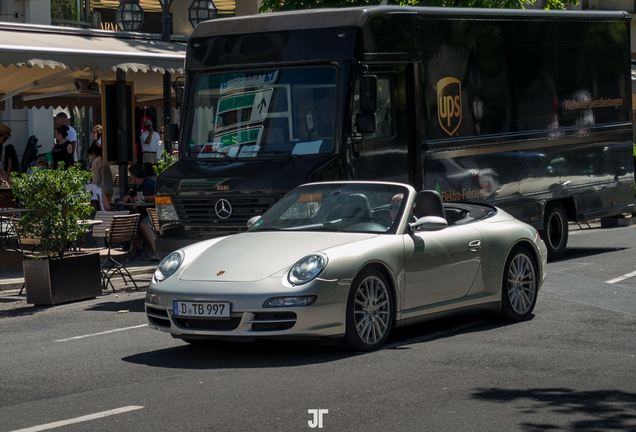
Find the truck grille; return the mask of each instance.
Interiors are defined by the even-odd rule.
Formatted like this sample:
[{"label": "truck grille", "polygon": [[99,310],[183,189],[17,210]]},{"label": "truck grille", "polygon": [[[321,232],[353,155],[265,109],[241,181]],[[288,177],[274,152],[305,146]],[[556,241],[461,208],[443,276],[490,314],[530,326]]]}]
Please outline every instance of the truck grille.
[{"label": "truck grille", "polygon": [[[236,195],[219,194],[214,196],[197,197],[181,196],[173,196],[172,201],[178,216],[182,224],[201,234],[215,232],[232,232],[245,231],[247,221],[255,216],[261,215],[281,198],[284,194]],[[225,219],[220,218],[216,213],[215,206],[220,199],[225,199],[231,204],[232,211],[229,217]]]}]

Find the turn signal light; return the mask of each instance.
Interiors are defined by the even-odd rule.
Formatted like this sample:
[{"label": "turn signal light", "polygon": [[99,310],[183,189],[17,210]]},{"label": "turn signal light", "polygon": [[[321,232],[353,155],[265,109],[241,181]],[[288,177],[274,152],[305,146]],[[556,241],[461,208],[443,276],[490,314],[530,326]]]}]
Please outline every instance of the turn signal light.
[{"label": "turn signal light", "polygon": [[156,196],[155,201],[156,204],[171,205],[172,205],[172,202],[170,197],[168,196]]}]

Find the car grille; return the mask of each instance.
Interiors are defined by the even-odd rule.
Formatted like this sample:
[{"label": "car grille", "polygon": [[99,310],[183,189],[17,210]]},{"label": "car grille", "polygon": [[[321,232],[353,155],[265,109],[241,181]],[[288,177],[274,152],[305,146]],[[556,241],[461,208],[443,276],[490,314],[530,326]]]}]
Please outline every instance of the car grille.
[{"label": "car grille", "polygon": [[157,326],[169,328],[171,325],[171,323],[168,316],[168,312],[166,310],[158,309],[150,307],[147,307],[147,315],[149,320],[152,324]]},{"label": "car grille", "polygon": [[[281,198],[283,194],[218,194],[204,197],[198,196],[194,197],[188,196],[173,196],[172,201],[179,219],[184,226],[189,227],[196,233],[201,234],[220,232],[234,232],[245,231],[247,221],[253,217],[261,215]],[[219,199],[226,199],[232,205],[232,213],[226,220],[217,216],[215,209],[216,204]]]},{"label": "car grille", "polygon": [[297,320],[297,315],[293,312],[274,312],[270,313],[256,313],[253,318],[247,322],[252,324],[252,331],[266,331],[287,330],[292,328],[295,324]]},{"label": "car grille", "polygon": [[194,330],[215,330],[228,331],[235,330],[241,322],[241,317],[237,317],[223,320],[217,319],[201,319],[179,318],[173,317],[178,326]]}]

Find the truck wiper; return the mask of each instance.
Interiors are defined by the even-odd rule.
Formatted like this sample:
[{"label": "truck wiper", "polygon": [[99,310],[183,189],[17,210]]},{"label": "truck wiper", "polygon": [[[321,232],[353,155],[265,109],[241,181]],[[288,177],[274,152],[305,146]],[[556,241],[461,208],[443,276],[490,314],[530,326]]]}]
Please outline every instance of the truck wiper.
[{"label": "truck wiper", "polygon": [[261,154],[265,154],[284,155],[289,156],[293,158],[299,158],[299,156],[294,154],[290,152],[277,150],[269,150],[267,151],[260,151],[257,153]]},{"label": "truck wiper", "polygon": [[221,155],[226,158],[228,158],[234,161],[237,161],[238,159],[234,157],[229,155],[228,153],[224,152],[217,152],[214,154]]}]

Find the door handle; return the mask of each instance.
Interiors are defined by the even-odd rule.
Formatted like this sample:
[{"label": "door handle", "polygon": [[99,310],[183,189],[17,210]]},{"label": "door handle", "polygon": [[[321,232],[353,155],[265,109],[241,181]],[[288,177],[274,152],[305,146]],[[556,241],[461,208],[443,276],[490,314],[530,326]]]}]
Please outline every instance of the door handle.
[{"label": "door handle", "polygon": [[481,241],[479,240],[474,240],[470,242],[469,245],[470,250],[475,252],[480,250],[481,248]]}]

